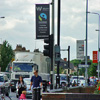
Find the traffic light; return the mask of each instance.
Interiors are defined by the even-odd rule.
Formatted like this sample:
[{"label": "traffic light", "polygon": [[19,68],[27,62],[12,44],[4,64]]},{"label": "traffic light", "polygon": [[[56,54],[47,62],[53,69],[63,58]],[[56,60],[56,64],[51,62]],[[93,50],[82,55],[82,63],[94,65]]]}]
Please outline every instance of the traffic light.
[{"label": "traffic light", "polygon": [[48,36],[50,37],[45,39],[44,38],[44,43],[46,43],[46,45],[44,45],[44,49],[43,52],[44,56],[47,56],[51,58],[53,57],[53,34],[52,34]]},{"label": "traffic light", "polygon": [[[91,65],[91,62],[87,62],[88,65]],[[81,63],[81,64],[85,64],[85,61],[84,61],[82,62]]]}]

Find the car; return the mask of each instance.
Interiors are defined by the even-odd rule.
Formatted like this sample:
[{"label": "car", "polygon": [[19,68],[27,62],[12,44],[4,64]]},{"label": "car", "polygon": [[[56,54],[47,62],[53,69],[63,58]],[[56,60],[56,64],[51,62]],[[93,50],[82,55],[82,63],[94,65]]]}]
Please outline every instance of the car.
[{"label": "car", "polygon": [[85,80],[80,80],[80,82],[79,86],[85,86],[86,84],[85,85]]},{"label": "car", "polygon": [[80,80],[74,79],[71,81],[71,85],[73,86],[77,86],[77,80],[78,82],[78,87],[80,83]]},{"label": "car", "polygon": [[84,81],[84,76],[71,76],[71,80],[76,79],[82,80],[83,79]]},{"label": "car", "polygon": [[[27,89],[26,90],[26,98],[32,98],[32,89],[30,90],[29,91],[30,87],[30,85],[31,81],[30,83],[31,78],[25,78],[23,79],[26,84]],[[16,84],[16,97],[18,98],[19,97],[18,93],[18,89]],[[32,88],[32,87],[31,86],[31,88]]]},{"label": "car", "polygon": [[[63,89],[64,88],[68,85],[67,76],[66,74],[60,74],[60,85]],[[57,74],[55,74],[54,77],[54,87],[56,87],[56,78]]]},{"label": "car", "polygon": [[8,75],[6,75],[2,73],[0,73],[0,86],[3,90],[4,88],[4,92],[6,96],[9,96],[10,90],[10,81],[7,76]]}]

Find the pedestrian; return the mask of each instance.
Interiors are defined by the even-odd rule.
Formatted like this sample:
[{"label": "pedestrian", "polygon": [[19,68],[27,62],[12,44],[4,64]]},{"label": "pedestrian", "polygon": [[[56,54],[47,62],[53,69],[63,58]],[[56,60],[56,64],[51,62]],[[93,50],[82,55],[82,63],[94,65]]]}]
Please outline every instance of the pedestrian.
[{"label": "pedestrian", "polygon": [[22,93],[19,99],[20,100],[26,100],[26,91],[22,91]]},{"label": "pedestrian", "polygon": [[[42,80],[41,76],[38,75],[38,70],[34,70],[34,76],[32,76],[31,80],[30,89],[31,91],[31,87],[35,88],[40,87],[42,88]],[[34,100],[34,93],[32,96],[33,99],[31,100]]]},{"label": "pedestrian", "polygon": [[89,77],[87,81],[88,85],[89,87],[90,85],[90,79]]},{"label": "pedestrian", "polygon": [[19,80],[16,86],[17,86],[18,92],[18,96],[21,97],[19,96],[23,93],[21,92],[26,90],[26,85],[24,81],[22,75],[21,77],[20,75]]}]

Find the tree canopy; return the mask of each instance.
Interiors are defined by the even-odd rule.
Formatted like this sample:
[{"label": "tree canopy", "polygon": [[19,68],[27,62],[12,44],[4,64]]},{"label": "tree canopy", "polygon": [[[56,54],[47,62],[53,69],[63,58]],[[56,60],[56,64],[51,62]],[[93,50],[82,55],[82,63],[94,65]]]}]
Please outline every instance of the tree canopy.
[{"label": "tree canopy", "polygon": [[11,60],[13,56],[13,51],[11,46],[8,42],[8,41],[5,40],[1,46],[0,51],[0,63],[1,71],[5,71],[8,64]]}]

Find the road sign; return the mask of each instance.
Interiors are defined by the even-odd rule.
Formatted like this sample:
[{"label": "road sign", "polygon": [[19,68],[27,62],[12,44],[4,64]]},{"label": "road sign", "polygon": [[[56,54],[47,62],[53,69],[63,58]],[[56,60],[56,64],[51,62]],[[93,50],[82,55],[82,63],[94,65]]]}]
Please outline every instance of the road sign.
[{"label": "road sign", "polygon": [[90,66],[88,65],[87,65],[79,64],[78,67],[81,68],[85,68]]}]

